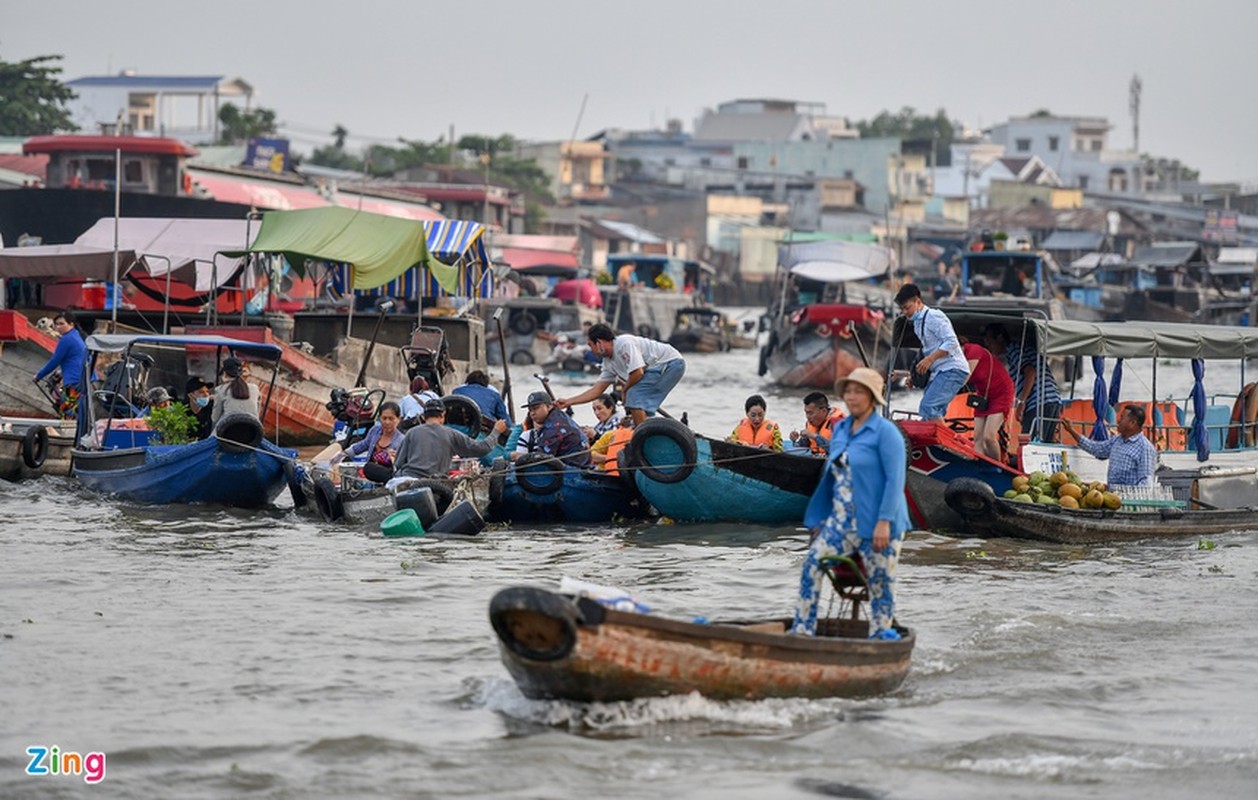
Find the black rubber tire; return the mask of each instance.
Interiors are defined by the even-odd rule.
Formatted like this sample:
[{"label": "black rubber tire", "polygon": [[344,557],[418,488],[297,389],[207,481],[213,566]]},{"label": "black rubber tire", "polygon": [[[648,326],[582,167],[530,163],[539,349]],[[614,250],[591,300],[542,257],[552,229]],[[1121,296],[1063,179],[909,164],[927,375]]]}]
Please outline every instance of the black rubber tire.
[{"label": "black rubber tire", "polygon": [[438,478],[426,478],[418,481],[414,487],[426,487],[431,488],[439,517],[444,514],[452,503],[454,495],[452,483],[448,479]]},{"label": "black rubber tire", "polygon": [[471,437],[475,439],[482,429],[482,413],[477,403],[469,398],[459,395],[448,395],[441,399],[446,408],[446,424],[464,427],[468,430]]},{"label": "black rubber tire", "polygon": [[297,477],[294,463],[290,460],[283,461],[283,470],[291,498],[295,509],[300,509],[305,507],[308,501]]},{"label": "black rubber tire", "polygon": [[529,349],[520,348],[512,352],[509,357],[510,364],[525,366],[536,363],[535,357]]},{"label": "black rubber tire", "polygon": [[[578,612],[571,601],[564,597],[542,589],[530,587],[512,587],[498,592],[491,600],[489,612],[491,624],[503,647],[519,658],[540,662],[553,662],[564,658],[570,654],[576,643],[578,618]],[[557,635],[553,644],[546,647],[539,647],[536,641],[526,642],[517,637],[511,625],[513,619],[526,615],[542,617],[554,621],[557,627]]]},{"label": "black rubber tire", "polygon": [[218,441],[220,448],[227,452],[247,452],[259,446],[263,439],[263,429],[261,421],[255,416],[245,413],[233,413],[221,418],[214,429],[214,434]]},{"label": "black rubber tire", "polygon": [[[629,467],[639,472],[645,477],[657,483],[670,484],[682,482],[692,474],[697,461],[697,445],[694,433],[684,425],[675,420],[657,417],[647,419],[637,427],[626,449]],[[681,465],[670,471],[663,471],[647,461],[644,451],[645,440],[655,436],[660,436],[670,439],[676,443],[681,453]]]},{"label": "black rubber tire", "polygon": [[945,488],[944,499],[948,506],[966,519],[987,517],[992,511],[996,498],[994,491],[990,485],[983,481],[968,476],[951,480]]},{"label": "black rubber tire", "polygon": [[343,518],[344,512],[343,506],[338,490],[328,477],[318,477],[314,483],[314,494],[316,506],[322,517],[326,522],[335,522]]},{"label": "black rubber tire", "polygon": [[23,438],[22,449],[22,456],[23,462],[29,469],[39,469],[44,463],[47,457],[49,437],[46,428],[41,425],[34,425],[28,428]]},{"label": "black rubber tire", "polygon": [[510,319],[509,328],[514,332],[522,336],[532,335],[536,331],[538,326],[536,317],[530,312],[526,310],[515,315]]},{"label": "black rubber tire", "polygon": [[395,496],[395,510],[401,510],[410,509],[415,511],[426,531],[439,517],[435,493],[431,487],[421,486],[415,486],[398,492]]},{"label": "black rubber tire", "polygon": [[516,461],[515,470],[517,482],[522,490],[528,494],[540,496],[547,496],[556,492],[563,486],[564,476],[567,466],[557,458],[544,453],[528,453]]}]

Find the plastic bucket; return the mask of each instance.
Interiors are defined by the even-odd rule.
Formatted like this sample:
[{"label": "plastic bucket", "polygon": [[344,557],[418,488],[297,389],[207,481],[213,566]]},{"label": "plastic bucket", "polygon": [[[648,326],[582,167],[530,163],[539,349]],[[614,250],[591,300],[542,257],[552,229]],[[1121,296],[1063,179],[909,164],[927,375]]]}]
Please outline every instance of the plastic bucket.
[{"label": "plastic bucket", "polygon": [[422,526],[429,529],[437,520],[439,515],[432,489],[428,487],[420,487],[414,489],[398,492],[395,498],[395,506],[399,511],[407,509],[414,510]]},{"label": "plastic bucket", "polygon": [[475,535],[485,528],[485,521],[473,504],[469,501],[465,501],[451,508],[427,530],[431,533],[439,533],[469,535]]},{"label": "plastic bucket", "polygon": [[424,535],[425,531],[415,510],[409,508],[392,513],[381,522],[381,532],[387,537],[415,537]]}]

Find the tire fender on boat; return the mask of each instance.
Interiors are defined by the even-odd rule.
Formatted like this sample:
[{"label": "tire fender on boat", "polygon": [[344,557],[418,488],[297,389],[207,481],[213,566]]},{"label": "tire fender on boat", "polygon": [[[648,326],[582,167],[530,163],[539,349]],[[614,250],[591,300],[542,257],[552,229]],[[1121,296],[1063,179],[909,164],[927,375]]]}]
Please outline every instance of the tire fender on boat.
[{"label": "tire fender on boat", "polygon": [[578,612],[573,603],[563,596],[539,588],[529,587],[512,587],[498,592],[491,600],[489,612],[490,622],[502,645],[513,654],[524,659],[543,662],[557,661],[569,655],[576,643],[578,618]]},{"label": "tire fender on boat", "polygon": [[22,447],[22,456],[23,462],[29,469],[39,469],[45,462],[47,455],[49,439],[47,429],[41,425],[34,425],[28,428],[23,438]]},{"label": "tire fender on boat", "polygon": [[467,397],[452,394],[441,398],[446,407],[446,424],[463,426],[467,428],[471,437],[476,438],[481,431],[482,415],[480,408],[476,402]]},{"label": "tire fender on boat", "polygon": [[557,458],[544,453],[528,453],[517,460],[515,469],[517,482],[522,490],[529,494],[540,496],[547,496],[555,493],[563,486],[564,476],[567,466]]},{"label": "tire fender on boat", "polygon": [[945,488],[944,498],[947,505],[964,518],[980,518],[988,516],[993,510],[996,498],[994,491],[990,485],[978,479],[969,477],[961,477],[950,481]]},{"label": "tire fender on boat", "polygon": [[337,488],[328,477],[318,477],[314,483],[314,494],[316,506],[324,520],[328,522],[335,522],[341,519],[344,513],[343,505]]},{"label": "tire fender on boat", "polygon": [[256,448],[263,442],[263,427],[258,417],[245,413],[234,413],[223,416],[213,430],[220,448],[225,451],[234,453],[247,452]]},{"label": "tire fender on boat", "polygon": [[491,468],[489,484],[489,501],[490,507],[497,507],[503,502],[505,488],[505,477],[510,465],[505,458],[498,458],[493,461]]},{"label": "tire fender on boat", "polygon": [[448,479],[438,478],[425,478],[416,482],[413,487],[427,487],[431,489],[436,506],[438,514],[444,514],[452,502],[454,494],[452,484]]},{"label": "tire fender on boat", "polygon": [[[695,437],[692,431],[678,421],[659,417],[651,417],[637,427],[626,449],[630,468],[639,471],[647,478],[658,483],[667,484],[679,483],[687,479],[695,468],[697,456],[697,446]],[[678,463],[666,465],[671,469],[664,470],[649,462],[645,454],[645,442],[656,435],[671,440],[676,444],[680,454]]]},{"label": "tire fender on boat", "polygon": [[538,326],[536,317],[530,311],[523,311],[510,319],[509,326],[512,331],[522,336],[532,335],[536,330]]},{"label": "tire fender on boat", "polygon": [[286,459],[283,463],[283,470],[285,478],[295,509],[299,509],[304,508],[307,504],[307,499],[302,489],[301,482],[297,475],[295,464],[290,460]]}]

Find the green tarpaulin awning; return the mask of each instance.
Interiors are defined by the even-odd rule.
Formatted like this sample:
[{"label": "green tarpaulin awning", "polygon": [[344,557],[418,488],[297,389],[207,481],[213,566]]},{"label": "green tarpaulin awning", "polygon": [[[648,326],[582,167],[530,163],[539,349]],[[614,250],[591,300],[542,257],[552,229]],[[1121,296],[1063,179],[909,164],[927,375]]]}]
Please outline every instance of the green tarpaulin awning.
[{"label": "green tarpaulin awning", "polygon": [[1125,322],[1085,322],[1068,320],[1038,321],[1032,323],[1038,328],[1040,352],[1046,355],[1067,355],[1133,358],[1231,359],[1258,357],[1258,328],[1139,321]]},{"label": "green tarpaulin awning", "polygon": [[326,207],[289,211],[269,211],[265,213],[256,240],[247,251],[227,252],[228,256],[249,253],[283,254],[295,268],[302,270],[306,261],[345,263],[353,265],[353,289],[370,289],[386,284],[416,266],[429,270],[443,287],[452,292],[457,288],[458,269],[442,264],[431,257],[427,248],[427,232],[421,221],[388,216],[341,207]]}]

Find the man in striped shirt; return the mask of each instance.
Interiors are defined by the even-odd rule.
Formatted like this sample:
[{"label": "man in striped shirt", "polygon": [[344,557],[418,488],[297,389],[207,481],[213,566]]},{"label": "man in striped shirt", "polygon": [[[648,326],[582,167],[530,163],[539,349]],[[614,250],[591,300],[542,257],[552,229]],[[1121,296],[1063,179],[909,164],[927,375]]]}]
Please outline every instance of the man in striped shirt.
[{"label": "man in striped shirt", "polygon": [[1031,435],[1032,441],[1049,442],[1056,439],[1058,421],[1063,410],[1059,389],[1045,358],[1041,360],[1031,337],[1035,334],[1029,330],[1018,342],[1012,342],[1004,325],[994,323],[984,330],[985,344],[996,356],[1001,357],[1014,381],[1016,414],[1021,423],[1021,433]]},{"label": "man in striped shirt", "polygon": [[1117,434],[1100,442],[1080,435],[1068,421],[1063,429],[1074,438],[1081,449],[1099,459],[1108,460],[1107,483],[1111,486],[1144,486],[1153,485],[1158,455],[1154,445],[1141,432],[1147,415],[1142,407],[1132,405],[1126,407],[1119,416],[1116,424]]}]

